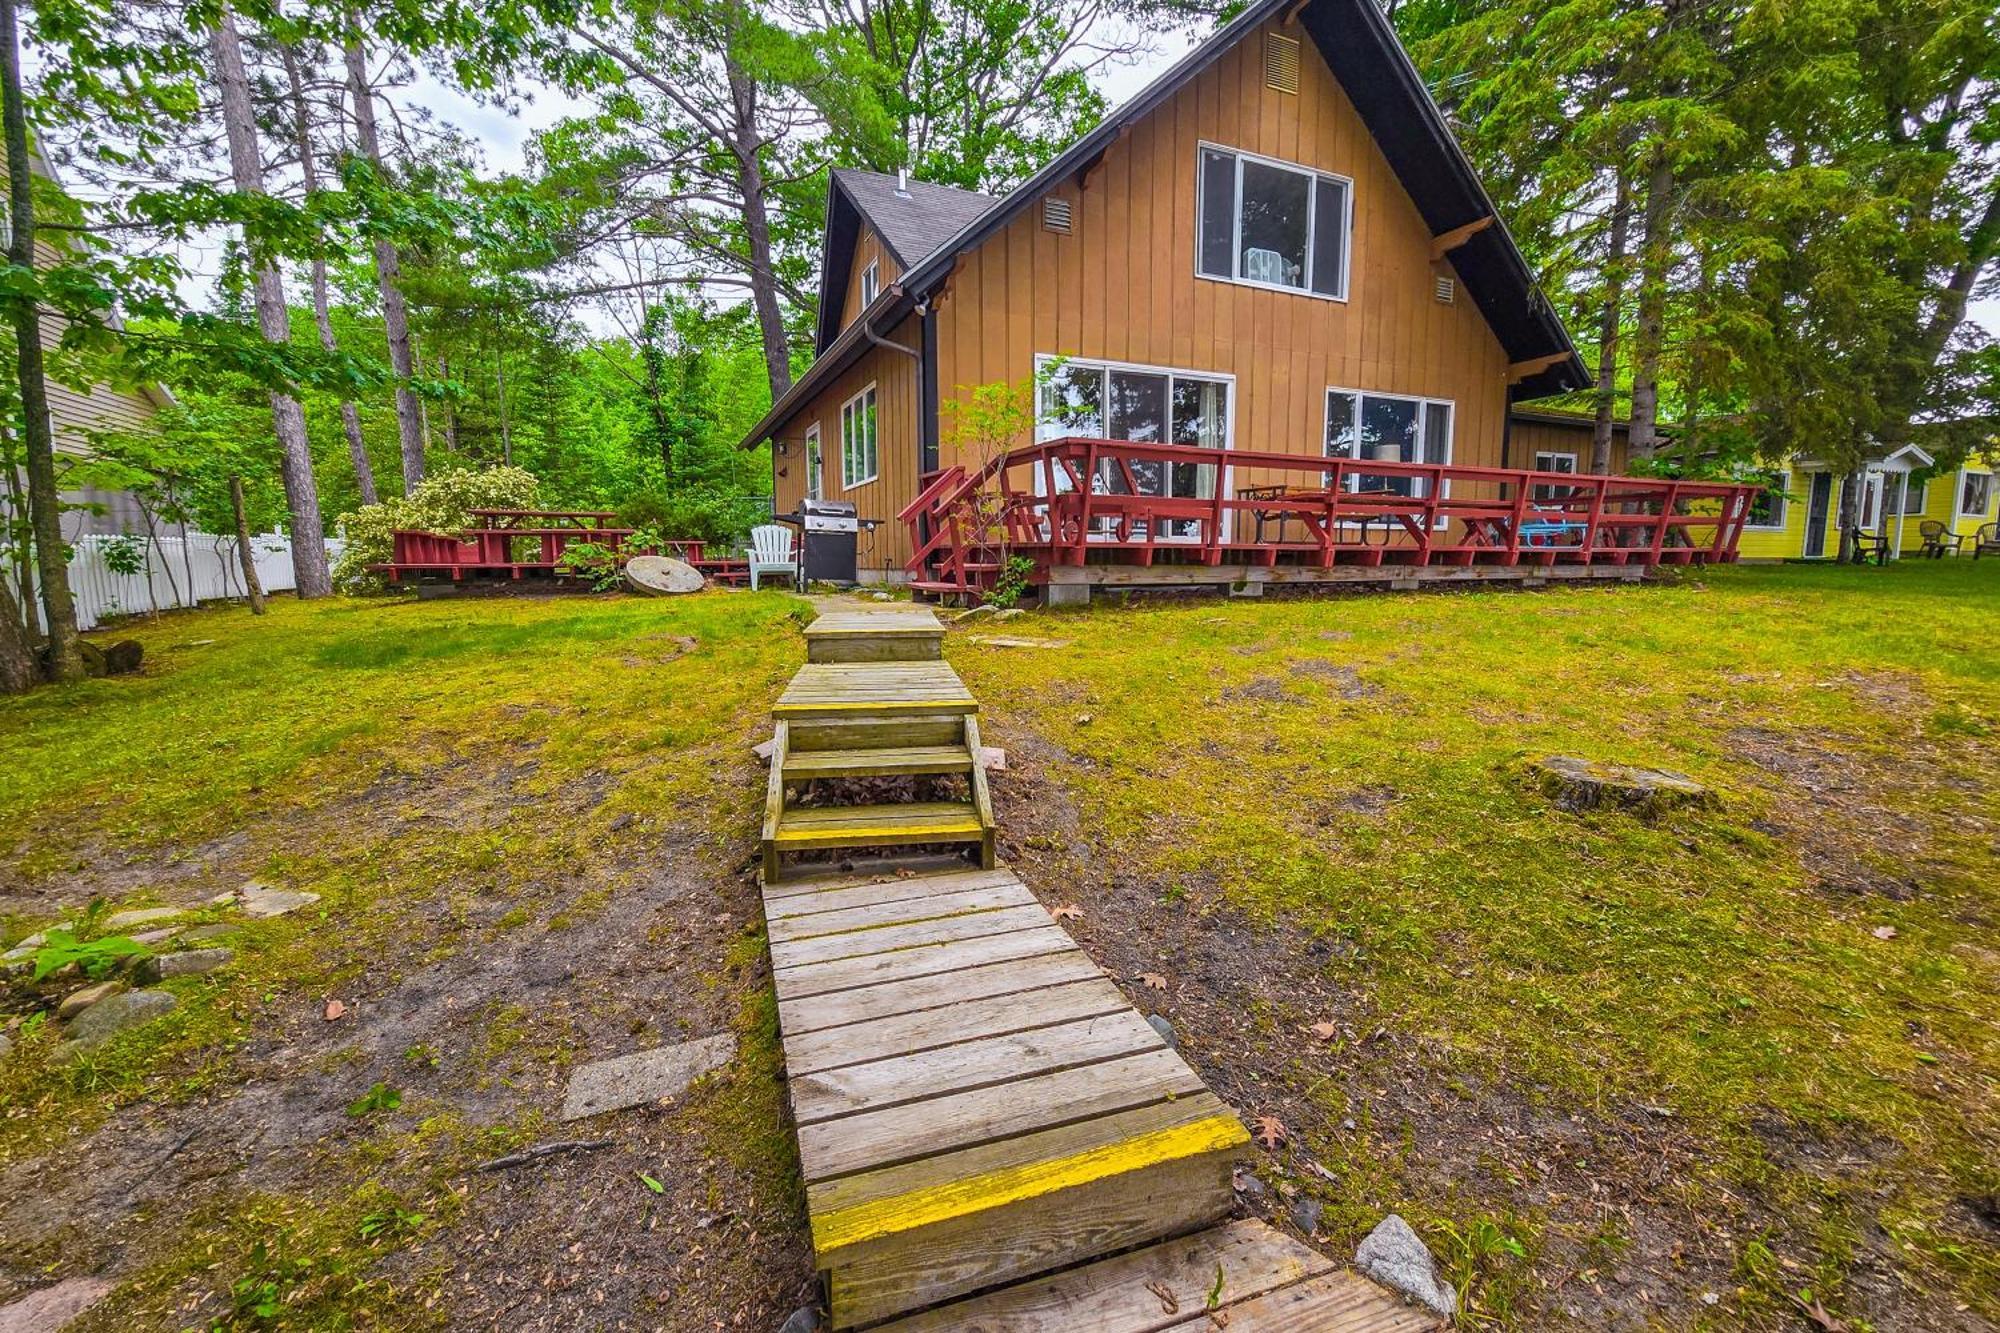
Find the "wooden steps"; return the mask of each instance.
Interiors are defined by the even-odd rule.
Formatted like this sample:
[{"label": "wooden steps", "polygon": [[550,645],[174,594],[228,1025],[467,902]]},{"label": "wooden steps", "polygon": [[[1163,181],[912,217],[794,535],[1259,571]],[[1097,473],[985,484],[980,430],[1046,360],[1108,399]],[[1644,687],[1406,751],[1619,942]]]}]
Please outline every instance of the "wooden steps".
[{"label": "wooden steps", "polygon": [[942,658],[943,627],[928,610],[904,608],[897,610],[834,612],[821,615],[807,628],[808,662],[817,664],[886,661],[936,660]]},{"label": "wooden steps", "polygon": [[826,1277],[835,1328],[850,1328],[1217,1222],[1232,1207],[1231,1166],[1249,1142],[1242,1124],[1163,1041],[1009,871],[999,869],[874,879],[833,876],[766,886],[765,902],[781,1027],[817,1261]]},{"label": "wooden steps", "polygon": [[954,745],[912,746],[812,751],[792,750],[787,761],[787,778],[810,779],[817,777],[906,775],[969,773],[976,762],[973,753],[962,744]]},{"label": "wooden steps", "polygon": [[1174,1333],[1211,1333],[1221,1327],[1235,1333],[1416,1333],[1443,1326],[1437,1317],[1407,1304],[1260,1221],[1231,1223],[938,1308],[879,1327],[877,1333]]},{"label": "wooden steps", "polygon": [[[794,677],[773,709],[776,724],[762,840],[765,879],[778,881],[786,854],[911,846],[963,847],[987,867],[994,862],[994,828],[986,776],[978,765],[977,703],[939,652],[944,629],[928,609],[902,609],[828,613],[807,629],[810,660]],[[863,778],[962,779],[963,796],[890,804],[840,800],[839,782]]]}]

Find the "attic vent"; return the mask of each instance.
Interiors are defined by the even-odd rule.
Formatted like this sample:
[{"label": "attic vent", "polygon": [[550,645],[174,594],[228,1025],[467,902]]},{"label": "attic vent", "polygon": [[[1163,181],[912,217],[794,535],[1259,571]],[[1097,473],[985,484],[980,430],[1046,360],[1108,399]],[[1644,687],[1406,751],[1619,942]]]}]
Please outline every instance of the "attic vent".
[{"label": "attic vent", "polygon": [[1265,37],[1264,62],[1266,83],[1272,89],[1296,95],[1299,89],[1300,44],[1299,40],[1268,32]]},{"label": "attic vent", "polygon": [[1054,196],[1044,197],[1042,205],[1042,219],[1045,229],[1055,233],[1068,234],[1072,233],[1072,204],[1069,200]]},{"label": "attic vent", "polygon": [[1437,276],[1435,280],[1434,294],[1437,301],[1446,305],[1454,304],[1455,300],[1456,280],[1451,276]]}]

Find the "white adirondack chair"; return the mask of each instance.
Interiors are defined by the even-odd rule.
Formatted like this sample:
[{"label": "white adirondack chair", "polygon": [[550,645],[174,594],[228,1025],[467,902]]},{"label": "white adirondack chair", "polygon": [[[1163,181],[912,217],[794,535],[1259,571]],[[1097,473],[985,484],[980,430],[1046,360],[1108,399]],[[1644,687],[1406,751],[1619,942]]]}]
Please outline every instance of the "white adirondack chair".
[{"label": "white adirondack chair", "polygon": [[746,551],[749,564],[750,587],[754,590],[758,589],[760,573],[781,573],[791,579],[796,587],[802,588],[792,529],[783,525],[772,524],[755,527],[751,533],[752,546]]}]

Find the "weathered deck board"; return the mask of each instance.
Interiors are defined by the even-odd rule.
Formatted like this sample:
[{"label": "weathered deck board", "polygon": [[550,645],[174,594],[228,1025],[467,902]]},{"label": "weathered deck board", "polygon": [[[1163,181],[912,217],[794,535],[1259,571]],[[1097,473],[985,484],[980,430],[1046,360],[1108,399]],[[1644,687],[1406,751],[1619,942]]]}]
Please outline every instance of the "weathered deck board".
[{"label": "weathered deck board", "polygon": [[933,921],[852,931],[839,935],[771,943],[770,949],[775,969],[780,970],[812,964],[927,947],[960,940],[1033,929],[1054,924],[1038,905],[966,913]]},{"label": "weathered deck board", "polygon": [[[1203,1333],[1215,1330],[1299,1333],[1418,1333],[1443,1327],[1441,1320],[1352,1274],[1336,1271],[1333,1262],[1258,1220],[1234,1222],[936,1308],[882,1326],[876,1333]],[[1212,1311],[1207,1304],[1220,1272],[1222,1290]]]},{"label": "weathered deck board", "polygon": [[809,663],[824,663],[938,659],[945,630],[928,608],[902,608],[870,611],[822,613],[806,630]]},{"label": "weathered deck board", "polygon": [[790,1033],[786,1045],[787,1069],[795,1076],[832,1068],[834,1060],[855,1063],[920,1052],[981,1036],[1007,1035],[1125,1011],[1129,1004],[1114,985],[1100,977],[1031,991],[978,998],[959,998],[943,1005],[815,1031]]},{"label": "weathered deck board", "polygon": [[993,936],[913,947],[826,963],[774,969],[774,981],[781,1003],[802,997],[872,985],[880,982],[927,977],[978,965],[1075,951],[1075,944],[1065,932],[1051,922],[1045,926]]},{"label": "weathered deck board", "polygon": [[796,999],[780,999],[780,1019],[787,1034],[800,1037],[820,1030],[994,999],[1002,1000],[1073,983],[1101,979],[1102,974],[1087,957],[1068,951],[994,962],[929,976],[920,976]]},{"label": "weathered deck board", "polygon": [[1036,901],[1026,887],[1015,883],[826,911],[771,919],[768,926],[772,941],[788,941],[857,931],[876,927],[912,923],[996,908],[1033,905]]}]

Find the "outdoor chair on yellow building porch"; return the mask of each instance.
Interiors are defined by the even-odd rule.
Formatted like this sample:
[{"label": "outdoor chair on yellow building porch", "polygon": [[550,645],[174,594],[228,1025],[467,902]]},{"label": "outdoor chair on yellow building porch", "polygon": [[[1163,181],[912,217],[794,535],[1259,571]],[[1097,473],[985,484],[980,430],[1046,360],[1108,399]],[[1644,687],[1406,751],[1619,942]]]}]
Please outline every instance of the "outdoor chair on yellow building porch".
[{"label": "outdoor chair on yellow building porch", "polygon": [[1973,539],[1973,553],[1975,561],[1984,553],[2000,554],[2000,522],[1990,522],[1978,526]]}]

